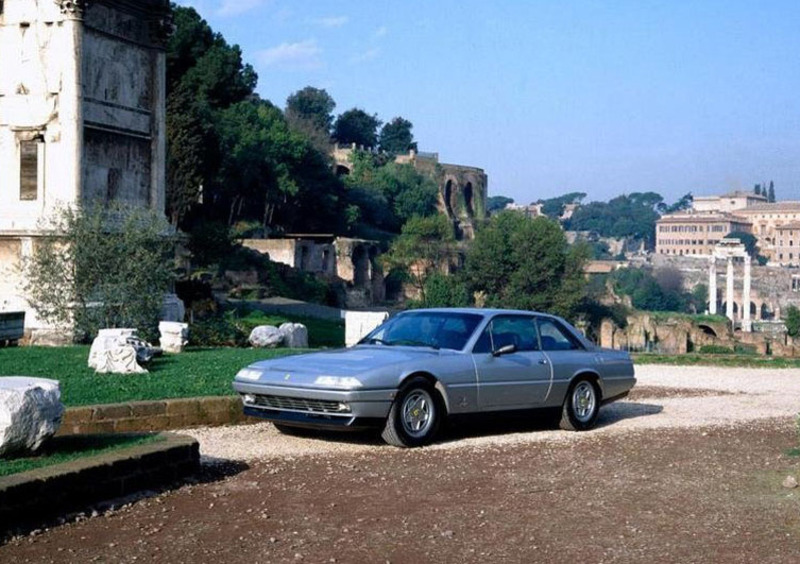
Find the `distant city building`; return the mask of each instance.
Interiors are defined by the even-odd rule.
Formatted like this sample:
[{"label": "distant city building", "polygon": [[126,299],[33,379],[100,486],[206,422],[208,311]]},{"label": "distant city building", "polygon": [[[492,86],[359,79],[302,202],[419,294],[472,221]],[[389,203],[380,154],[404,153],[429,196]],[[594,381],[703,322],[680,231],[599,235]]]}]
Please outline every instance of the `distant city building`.
[{"label": "distant city building", "polygon": [[542,211],[543,204],[539,203],[534,203],[527,205],[512,203],[507,203],[504,209],[508,210],[519,211],[532,218],[537,217],[544,215]]},{"label": "distant city building", "polygon": [[[772,203],[760,203],[735,212],[752,224],[752,232],[757,238],[761,254],[767,257],[771,263],[788,263],[788,249],[782,262],[779,256],[780,252],[778,248],[779,244],[778,229],[785,225],[800,221],[800,201],[785,201]],[[792,238],[793,246],[797,246],[797,239]],[[797,251],[795,250],[791,253],[797,258]]]},{"label": "distant city building", "polygon": [[752,233],[757,239],[760,254],[766,257],[772,265],[800,266],[798,254],[798,228],[789,226],[800,222],[800,202],[788,201],[768,203],[765,196],[747,192],[733,192],[720,196],[702,196],[694,198],[691,210],[663,216],[656,223],[656,254],[669,255],[711,255],[714,246],[722,236],[734,231]]},{"label": "distant city building", "polygon": [[735,191],[723,195],[711,196],[693,196],[692,209],[698,212],[731,212],[759,204],[767,203],[768,197],[751,192]]},{"label": "distant city building", "polygon": [[775,239],[774,252],[775,256],[774,260],[783,266],[800,266],[800,220],[788,223],[775,227]]},{"label": "distant city building", "polygon": [[728,234],[735,231],[750,233],[752,224],[738,216],[724,212],[700,212],[688,211],[663,216],[656,223],[656,254],[671,255],[696,255],[711,256],[716,245]]}]

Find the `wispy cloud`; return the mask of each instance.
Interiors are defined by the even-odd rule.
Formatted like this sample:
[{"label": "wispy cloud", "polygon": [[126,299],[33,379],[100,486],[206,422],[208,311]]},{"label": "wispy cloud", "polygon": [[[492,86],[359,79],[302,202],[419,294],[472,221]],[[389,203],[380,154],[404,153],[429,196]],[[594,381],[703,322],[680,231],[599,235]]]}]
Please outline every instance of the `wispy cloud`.
[{"label": "wispy cloud", "polygon": [[332,28],[339,27],[343,26],[349,22],[349,16],[330,16],[313,20],[314,23],[323,27]]},{"label": "wispy cloud", "polygon": [[388,30],[386,26],[380,26],[380,27],[376,29],[373,33],[372,38],[377,39],[386,36],[388,32]]},{"label": "wispy cloud", "polygon": [[359,64],[367,62],[372,61],[378,58],[381,52],[380,48],[375,47],[363,52],[355,55],[350,58],[349,61],[352,64]]},{"label": "wispy cloud", "polygon": [[275,66],[290,69],[311,69],[320,67],[322,65],[321,58],[322,50],[314,39],[310,39],[292,43],[283,43],[277,46],[262,50],[256,55],[260,63],[264,66]]},{"label": "wispy cloud", "polygon": [[221,0],[220,4],[215,13],[220,16],[235,16],[252,10],[265,4],[269,0]]}]

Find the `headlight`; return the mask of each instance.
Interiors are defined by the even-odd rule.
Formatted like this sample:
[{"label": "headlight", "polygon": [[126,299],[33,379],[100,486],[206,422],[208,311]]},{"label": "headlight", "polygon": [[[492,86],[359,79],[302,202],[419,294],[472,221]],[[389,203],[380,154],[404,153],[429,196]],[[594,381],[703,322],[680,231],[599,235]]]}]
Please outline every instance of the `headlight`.
[{"label": "headlight", "polygon": [[259,370],[248,368],[246,368],[239,371],[236,376],[236,379],[245,380],[258,380],[263,373]]},{"label": "headlight", "polygon": [[363,386],[357,378],[353,377],[320,376],[316,378],[315,383],[317,385],[333,388],[345,388],[349,389]]}]

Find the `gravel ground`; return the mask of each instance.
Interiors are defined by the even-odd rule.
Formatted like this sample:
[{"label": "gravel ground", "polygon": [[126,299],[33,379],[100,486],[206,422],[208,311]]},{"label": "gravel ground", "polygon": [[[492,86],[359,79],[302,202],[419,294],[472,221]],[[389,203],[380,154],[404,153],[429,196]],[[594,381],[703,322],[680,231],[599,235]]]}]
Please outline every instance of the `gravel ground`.
[{"label": "gravel ground", "polygon": [[[590,433],[575,433],[537,428],[532,433],[530,426],[523,426],[522,432],[513,432],[515,427],[504,422],[498,427],[493,425],[488,435],[470,427],[428,448],[445,450],[554,441],[564,442],[587,440],[601,435],[627,433],[634,430],[730,425],[747,421],[796,415],[800,410],[800,369],[739,369],[712,367],[645,365],[636,367],[637,384],[629,401],[618,401],[601,408],[597,429]],[[314,454],[357,453],[386,447],[372,436],[339,434],[298,438],[280,434],[269,422],[249,426],[189,429],[181,432],[197,437],[201,445],[201,452],[208,463],[218,459],[241,461],[266,460],[275,457],[290,457]]]},{"label": "gravel ground", "polygon": [[384,445],[373,435],[302,437],[282,436],[269,424],[185,431],[198,437],[206,462],[200,479],[138,500],[117,500],[113,509],[9,539],[0,549],[0,562],[28,563],[51,562],[174,562],[250,564],[254,562],[378,563],[611,562],[624,564],[694,562],[797,564],[800,560],[800,489],[783,486],[788,477],[800,477],[800,458],[789,452],[799,444],[794,419],[800,408],[800,370],[765,370],[693,367],[644,366],[636,369],[639,383],[627,400],[602,407],[599,428],[583,434],[552,430],[551,422],[530,417],[508,418],[488,417],[450,429],[435,445],[421,449],[398,449]]}]

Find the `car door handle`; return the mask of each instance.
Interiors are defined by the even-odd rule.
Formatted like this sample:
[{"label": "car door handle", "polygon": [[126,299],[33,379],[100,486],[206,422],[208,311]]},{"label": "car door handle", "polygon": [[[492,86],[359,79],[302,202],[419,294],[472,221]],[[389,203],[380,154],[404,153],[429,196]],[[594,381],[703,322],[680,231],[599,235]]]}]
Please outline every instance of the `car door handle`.
[{"label": "car door handle", "polygon": [[538,363],[542,365],[544,365],[548,364],[548,360],[543,358],[541,359],[539,359]]}]

